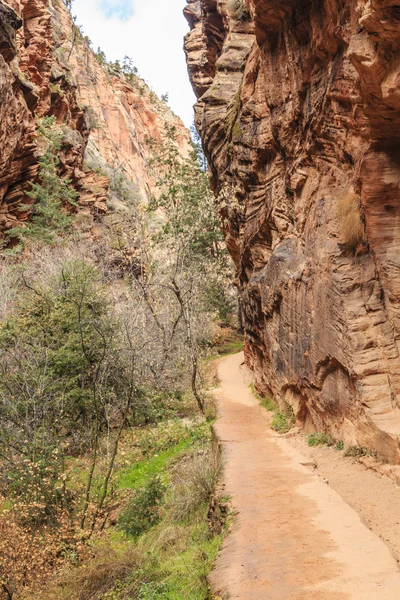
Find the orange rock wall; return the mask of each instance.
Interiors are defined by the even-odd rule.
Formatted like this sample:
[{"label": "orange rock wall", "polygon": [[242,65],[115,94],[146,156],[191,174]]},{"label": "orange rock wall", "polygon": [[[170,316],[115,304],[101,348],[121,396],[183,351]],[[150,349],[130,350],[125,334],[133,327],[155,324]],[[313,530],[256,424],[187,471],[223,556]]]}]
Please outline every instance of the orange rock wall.
[{"label": "orange rock wall", "polygon": [[71,178],[80,195],[79,204],[94,215],[106,213],[110,170],[124,175],[137,186],[138,199],[145,200],[152,189],[152,181],[148,171],[149,148],[148,139],[161,141],[167,124],[176,128],[178,145],[183,153],[188,152],[190,135],[180,120],[150,90],[140,78],[134,76],[131,86],[121,72],[100,65],[82,35],[78,33],[62,0],[0,0],[0,233],[29,218],[29,213],[20,208],[32,201],[26,193],[37,178],[38,149],[36,143],[36,117],[54,115],[65,133],[61,157],[60,174]]},{"label": "orange rock wall", "polygon": [[291,405],[299,425],[307,431],[323,430],[348,444],[366,446],[393,462],[399,462],[400,405],[400,71],[398,56],[400,41],[400,8],[391,0],[252,0],[246,4],[241,0],[192,0],[184,11],[191,27],[185,46],[194,90],[197,94],[196,121],[210,163],[212,178],[227,244],[237,267],[237,282],[243,302],[246,334],[246,360],[254,371],[258,390],[273,394],[282,406]]}]

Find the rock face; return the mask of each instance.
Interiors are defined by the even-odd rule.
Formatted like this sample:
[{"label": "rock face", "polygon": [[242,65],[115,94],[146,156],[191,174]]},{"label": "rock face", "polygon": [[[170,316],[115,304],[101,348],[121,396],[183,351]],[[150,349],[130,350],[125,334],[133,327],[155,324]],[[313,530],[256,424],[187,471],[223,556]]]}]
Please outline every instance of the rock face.
[{"label": "rock face", "polygon": [[64,134],[59,174],[70,177],[80,196],[79,203],[82,211],[89,211],[94,217],[107,211],[107,197],[110,179],[123,176],[136,185],[138,200],[146,198],[152,184],[147,165],[150,152],[147,139],[161,140],[167,125],[176,127],[178,143],[183,153],[188,151],[190,136],[180,120],[155,96],[141,79],[134,74],[128,81],[120,69],[111,67],[95,57],[86,40],[75,25],[62,0],[0,0],[0,234],[29,218],[29,212],[20,208],[32,202],[26,194],[37,179],[40,150],[36,143],[37,118],[54,115]]},{"label": "rock face", "polygon": [[193,88],[197,94],[196,121],[210,163],[212,178],[227,244],[237,268],[237,281],[244,307],[247,362],[254,371],[258,391],[274,395],[282,407],[292,406],[299,425],[307,431],[322,430],[347,443],[366,446],[392,462],[399,462],[400,408],[400,69],[400,8],[393,0],[319,0],[192,0],[184,11],[192,29],[185,42]]}]

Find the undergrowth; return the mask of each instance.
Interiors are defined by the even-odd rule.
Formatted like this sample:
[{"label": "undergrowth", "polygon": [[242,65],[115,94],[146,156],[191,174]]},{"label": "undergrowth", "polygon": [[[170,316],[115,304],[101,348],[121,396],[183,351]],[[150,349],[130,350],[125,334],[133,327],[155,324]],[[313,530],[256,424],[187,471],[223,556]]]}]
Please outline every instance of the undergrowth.
[{"label": "undergrowth", "polygon": [[377,457],[376,452],[372,451],[367,448],[361,446],[355,445],[349,447],[345,450],[344,455],[345,457],[349,457],[358,458],[368,456]]},{"label": "undergrowth", "polygon": [[295,416],[292,408],[288,406],[285,412],[278,410],[275,414],[273,419],[271,423],[271,427],[276,431],[281,434],[288,433],[295,423]]},{"label": "undergrowth", "polygon": [[275,412],[277,409],[277,405],[273,399],[267,396],[262,396],[257,392],[253,383],[251,385],[250,383],[250,388],[254,397],[259,401],[261,406],[270,412]]},{"label": "undergrowth", "polygon": [[79,567],[63,573],[47,587],[46,591],[33,597],[43,600],[122,600],[129,599],[203,600],[210,597],[208,578],[218,552],[224,533],[213,529],[208,518],[210,501],[215,495],[221,467],[219,454],[214,451],[209,440],[197,440],[184,450],[178,443],[170,456],[170,461],[154,464],[154,459],[146,460],[154,466],[142,470],[140,477],[132,478],[129,482],[132,494],[120,514],[118,529],[110,530],[99,540],[94,540],[92,546],[92,558]]},{"label": "undergrowth", "polygon": [[250,388],[254,397],[259,401],[261,406],[270,412],[274,413],[271,423],[271,428],[281,434],[288,433],[295,424],[296,421],[294,412],[292,407],[286,403],[284,410],[280,410],[276,402],[272,398],[258,394],[253,383]]},{"label": "undergrowth", "polygon": [[326,446],[331,447],[335,445],[335,441],[334,440],[330,435],[323,433],[314,433],[309,436],[307,442],[310,447],[321,446]]}]

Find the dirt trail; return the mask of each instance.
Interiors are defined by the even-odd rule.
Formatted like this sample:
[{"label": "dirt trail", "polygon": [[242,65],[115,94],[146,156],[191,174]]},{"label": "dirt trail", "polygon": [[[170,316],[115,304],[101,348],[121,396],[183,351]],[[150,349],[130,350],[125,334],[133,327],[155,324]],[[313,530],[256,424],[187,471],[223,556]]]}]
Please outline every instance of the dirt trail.
[{"label": "dirt trail", "polygon": [[250,392],[242,364],[243,354],[238,354],[222,361],[218,370],[221,386],[219,393],[219,416],[216,427],[224,449],[226,463],[224,479],[225,493],[231,496],[237,516],[233,531],[226,539],[211,578],[212,586],[215,592],[232,600],[396,600],[400,597],[400,574],[396,561],[383,541],[366,527],[357,513],[342,498],[306,466],[307,460],[284,439],[279,439],[269,428],[258,404]]}]

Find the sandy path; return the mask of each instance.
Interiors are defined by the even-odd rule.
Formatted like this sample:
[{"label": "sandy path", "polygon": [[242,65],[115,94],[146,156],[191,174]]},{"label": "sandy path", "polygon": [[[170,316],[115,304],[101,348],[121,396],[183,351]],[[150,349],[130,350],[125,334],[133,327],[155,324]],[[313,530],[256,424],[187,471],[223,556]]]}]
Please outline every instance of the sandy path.
[{"label": "sandy path", "polygon": [[371,470],[367,470],[363,464],[359,463],[356,459],[344,457],[343,452],[339,452],[333,448],[323,447],[310,448],[306,442],[305,436],[299,434],[286,440],[309,459],[310,463],[314,464],[316,474],[329,482],[329,486],[338,492],[345,501],[353,507],[376,535],[381,538],[394,554],[398,562],[400,562],[400,488],[394,481]]},{"label": "sandy path", "polygon": [[386,545],[364,525],[357,513],[333,490],[325,484],[302,463],[307,462],[286,440],[277,438],[269,428],[258,404],[251,394],[241,366],[243,355],[239,354],[228,358],[221,363],[218,370],[221,386],[219,394],[219,416],[216,427],[223,446],[226,460],[224,482],[226,494],[231,495],[234,508],[238,512],[234,529],[226,539],[211,578],[212,588],[218,593],[232,600],[397,600],[400,596],[400,574],[395,560]]}]

